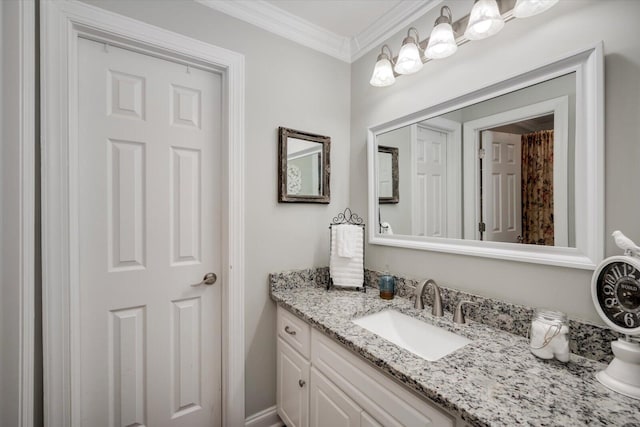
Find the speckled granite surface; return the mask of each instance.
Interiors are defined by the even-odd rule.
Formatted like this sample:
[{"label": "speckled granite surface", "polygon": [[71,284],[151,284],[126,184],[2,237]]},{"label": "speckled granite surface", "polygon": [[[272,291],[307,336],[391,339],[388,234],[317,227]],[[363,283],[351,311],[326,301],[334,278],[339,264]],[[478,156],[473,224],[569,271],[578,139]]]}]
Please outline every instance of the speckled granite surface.
[{"label": "speckled granite surface", "polygon": [[[479,426],[576,426],[583,425],[640,427],[640,402],[609,391],[595,380],[594,373],[606,367],[603,363],[573,355],[567,364],[537,359],[529,351],[526,339],[477,322],[461,325],[452,324],[450,311],[442,318],[431,317],[430,310],[415,310],[407,298],[398,298],[388,301],[379,299],[376,291],[364,293],[347,290],[325,290],[323,286],[327,279],[323,269],[270,275],[270,290],[272,299],[372,363],[410,388],[427,397],[471,424]],[[428,362],[352,323],[351,319],[383,310],[389,307],[470,338],[472,343],[435,362]]]},{"label": "speckled granite surface", "polygon": [[[444,309],[452,313],[458,302],[462,300],[474,301],[477,305],[471,305],[466,308],[467,318],[510,333],[526,337],[534,312],[532,308],[488,298],[454,289],[441,286],[441,293]],[[581,320],[569,319],[570,335],[570,349],[572,353],[595,360],[609,362],[613,359],[610,343],[618,338],[619,334],[607,328]],[[398,295],[409,298],[413,296],[418,281],[396,275]],[[378,279],[382,272],[370,270],[366,270],[365,279],[367,286],[377,287]],[[428,292],[425,296],[425,303],[431,305],[433,292]]]}]

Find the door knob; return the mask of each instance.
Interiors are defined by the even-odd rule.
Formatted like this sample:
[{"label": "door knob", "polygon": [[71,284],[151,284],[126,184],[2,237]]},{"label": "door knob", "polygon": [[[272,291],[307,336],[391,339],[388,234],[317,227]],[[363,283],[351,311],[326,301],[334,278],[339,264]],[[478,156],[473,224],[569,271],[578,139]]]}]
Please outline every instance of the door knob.
[{"label": "door knob", "polygon": [[210,273],[205,274],[201,282],[194,284],[190,285],[193,287],[201,285],[212,285],[217,281],[217,277],[215,273],[210,272]]}]

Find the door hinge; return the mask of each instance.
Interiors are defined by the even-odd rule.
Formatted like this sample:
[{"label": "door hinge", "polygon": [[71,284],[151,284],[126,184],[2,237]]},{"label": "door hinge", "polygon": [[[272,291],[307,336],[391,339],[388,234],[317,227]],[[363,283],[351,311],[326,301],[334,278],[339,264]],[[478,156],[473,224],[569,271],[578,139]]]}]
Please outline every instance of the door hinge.
[{"label": "door hinge", "polygon": [[478,155],[480,159],[484,159],[485,155],[485,150],[484,148],[480,148],[478,151]]},{"label": "door hinge", "polygon": [[486,231],[486,224],[484,222],[480,222],[478,225],[479,232],[481,232],[481,233]]}]

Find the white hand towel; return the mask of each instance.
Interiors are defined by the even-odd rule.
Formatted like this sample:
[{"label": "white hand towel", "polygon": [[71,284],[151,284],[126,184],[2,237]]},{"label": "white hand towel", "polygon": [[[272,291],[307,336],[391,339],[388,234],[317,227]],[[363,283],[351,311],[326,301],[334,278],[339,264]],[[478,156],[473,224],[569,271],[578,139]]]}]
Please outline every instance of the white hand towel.
[{"label": "white hand towel", "polygon": [[355,254],[355,247],[356,243],[355,241],[358,236],[357,230],[359,227],[353,225],[347,224],[336,225],[336,240],[337,252],[338,256],[348,258],[352,258]]},{"label": "white hand towel", "polygon": [[330,267],[330,275],[334,285],[345,287],[362,287],[364,282],[364,258],[363,235],[364,231],[363,227],[347,224],[354,238],[349,239],[353,242],[353,250],[354,254],[351,258],[343,257],[338,255],[338,226],[333,226],[331,230]]}]

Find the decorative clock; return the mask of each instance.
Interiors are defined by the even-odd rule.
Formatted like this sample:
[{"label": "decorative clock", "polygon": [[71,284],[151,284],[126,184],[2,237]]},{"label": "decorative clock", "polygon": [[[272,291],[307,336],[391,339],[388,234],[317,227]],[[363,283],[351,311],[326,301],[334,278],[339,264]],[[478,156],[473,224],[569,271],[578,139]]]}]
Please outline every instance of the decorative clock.
[{"label": "decorative clock", "polygon": [[591,288],[592,297],[596,310],[603,320],[611,329],[625,336],[611,343],[614,359],[606,369],[597,373],[596,377],[603,385],[617,392],[633,398],[640,399],[640,339],[636,336],[640,334],[640,248],[619,231],[615,231],[612,235],[617,246],[624,250],[625,254],[621,256],[613,256],[603,260],[596,269],[592,277]]}]

